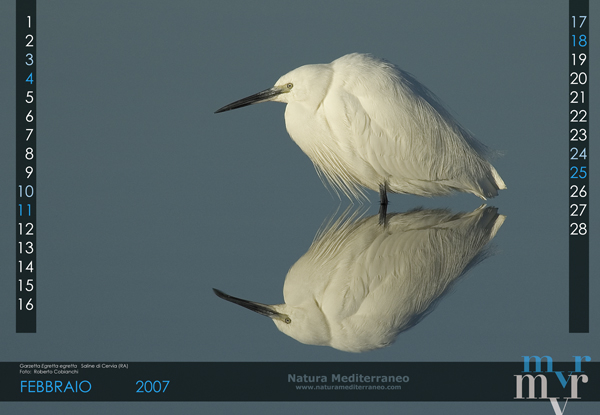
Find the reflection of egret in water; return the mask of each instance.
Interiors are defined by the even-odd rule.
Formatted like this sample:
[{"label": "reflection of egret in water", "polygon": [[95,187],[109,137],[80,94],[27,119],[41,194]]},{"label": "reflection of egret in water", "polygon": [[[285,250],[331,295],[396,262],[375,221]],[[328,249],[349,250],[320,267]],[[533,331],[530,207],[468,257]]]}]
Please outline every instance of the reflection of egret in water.
[{"label": "reflection of egret in water", "polygon": [[215,289],[219,297],[272,318],[279,330],[304,344],[325,345],[348,352],[360,352],[389,346],[399,333],[415,325],[428,313],[453,282],[486,257],[487,251],[482,249],[493,238],[505,219],[496,209],[483,206],[472,212],[454,214],[447,210],[416,210],[405,213],[387,215],[387,226],[380,225],[378,216],[356,220],[356,214],[351,217],[344,215],[318,235],[306,254],[295,263],[289,271],[284,284],[284,304],[266,305],[236,298]]}]

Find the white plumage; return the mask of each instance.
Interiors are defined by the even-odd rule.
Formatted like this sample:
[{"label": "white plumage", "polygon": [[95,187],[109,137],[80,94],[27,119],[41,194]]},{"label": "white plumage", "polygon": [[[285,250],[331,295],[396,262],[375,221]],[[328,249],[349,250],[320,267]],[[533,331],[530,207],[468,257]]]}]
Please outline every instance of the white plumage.
[{"label": "white plumage", "polygon": [[412,327],[428,314],[454,281],[486,257],[485,245],[495,236],[505,219],[496,209],[483,206],[472,212],[454,214],[445,210],[418,210],[406,213],[388,215],[387,226],[381,226],[378,215],[364,219],[342,217],[318,235],[306,254],[293,265],[287,274],[283,288],[284,304],[268,305],[236,298],[215,289],[219,297],[272,318],[278,329],[302,343],[328,346],[348,352],[362,352],[387,346],[393,342],[399,333]]},{"label": "white plumage", "polygon": [[341,189],[347,196],[358,198],[364,195],[362,187],[380,191],[382,204],[387,203],[386,191],[427,196],[447,195],[455,191],[472,193],[484,199],[496,196],[506,186],[494,167],[488,162],[486,147],[457,123],[429,90],[410,75],[391,64],[370,55],[354,53],[342,57],[328,64],[304,65],[281,77],[273,87],[223,107],[217,113],[265,101],[275,101],[287,103],[285,114],[286,128],[291,137],[310,158],[318,171],[334,188]]}]

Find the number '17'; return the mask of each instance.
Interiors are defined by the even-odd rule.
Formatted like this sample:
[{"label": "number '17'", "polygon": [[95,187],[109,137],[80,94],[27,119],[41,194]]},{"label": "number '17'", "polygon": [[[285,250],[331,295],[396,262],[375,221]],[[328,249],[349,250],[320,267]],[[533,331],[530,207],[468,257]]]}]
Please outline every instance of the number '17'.
[{"label": "number '17'", "polygon": [[[582,28],[584,23],[586,20],[587,16],[579,16],[580,19],[582,19],[580,24],[579,27],[580,28]],[[576,26],[577,28],[576,21],[576,17],[578,16],[572,16],[573,24],[574,29]]]}]

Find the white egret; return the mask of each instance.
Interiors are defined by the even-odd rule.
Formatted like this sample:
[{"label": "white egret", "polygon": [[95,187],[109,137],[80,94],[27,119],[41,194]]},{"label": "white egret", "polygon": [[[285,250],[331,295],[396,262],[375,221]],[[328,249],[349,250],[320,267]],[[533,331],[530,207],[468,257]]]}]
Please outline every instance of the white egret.
[{"label": "white egret", "polygon": [[357,221],[352,218],[338,221],[318,235],[306,254],[293,265],[287,274],[283,288],[284,304],[268,305],[240,299],[215,290],[219,297],[271,318],[279,330],[302,343],[316,345],[324,345],[348,352],[360,352],[384,347],[392,343],[399,333],[412,327],[428,314],[453,282],[486,257],[487,251],[482,249],[493,238],[505,219],[496,209],[483,206],[472,212],[454,214],[446,210],[418,210],[406,213],[388,215],[387,226],[380,226],[377,215]]},{"label": "white egret", "polygon": [[281,77],[273,87],[220,108],[218,113],[266,101],[276,101],[286,103],[285,119],[287,131],[291,137],[311,160],[320,176],[328,181],[334,190],[338,188],[349,197],[365,197],[362,186],[379,192],[381,204],[387,205],[387,192],[432,196],[446,195],[456,191],[472,193],[484,199],[496,196],[499,189],[507,188],[495,169],[487,160],[488,150],[474,136],[460,126],[431,92],[408,73],[389,63],[367,54],[354,53],[342,57],[328,64],[304,65]]}]

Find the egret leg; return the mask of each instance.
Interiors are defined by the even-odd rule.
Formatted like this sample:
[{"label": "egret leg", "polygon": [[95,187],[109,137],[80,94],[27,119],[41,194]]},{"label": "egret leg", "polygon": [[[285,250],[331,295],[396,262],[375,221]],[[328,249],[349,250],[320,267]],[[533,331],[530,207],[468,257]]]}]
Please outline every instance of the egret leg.
[{"label": "egret leg", "polygon": [[387,207],[388,203],[386,185],[384,182],[384,184],[380,184],[379,188],[380,198],[379,220],[379,224],[385,226],[387,223]]},{"label": "egret leg", "polygon": [[386,188],[386,184],[380,184],[379,188],[380,200],[380,205],[382,206],[386,206],[387,208],[388,203],[387,192]]},{"label": "egret leg", "polygon": [[381,204],[379,210],[379,224],[385,227],[387,224],[387,205]]}]

